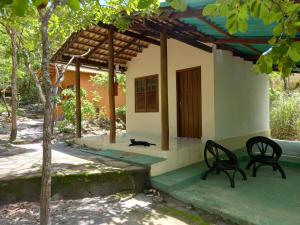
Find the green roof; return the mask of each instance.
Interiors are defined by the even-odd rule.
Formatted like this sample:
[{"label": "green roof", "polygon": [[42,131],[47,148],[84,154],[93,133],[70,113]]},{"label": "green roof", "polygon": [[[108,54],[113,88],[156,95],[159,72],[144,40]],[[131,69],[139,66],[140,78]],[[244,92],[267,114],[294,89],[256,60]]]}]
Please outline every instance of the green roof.
[{"label": "green roof", "polygon": [[[233,35],[234,37],[245,38],[272,38],[272,31],[275,24],[265,25],[261,20],[254,18],[250,18],[248,22],[249,27],[247,31],[243,33],[239,32]],[[217,39],[223,38],[221,39],[227,38],[225,35],[210,26],[206,23],[202,21],[195,17],[190,17],[186,18],[181,18],[180,21],[198,28],[196,29],[206,35],[211,36]],[[225,44],[233,48],[244,55],[249,56],[254,56],[258,54],[258,52],[262,53],[271,47],[269,44],[248,44],[250,48],[242,44],[229,44]],[[189,9],[203,9],[207,4],[214,3],[216,0],[186,0],[187,5]],[[220,28],[224,31],[226,31],[225,25],[226,23],[226,17],[218,17],[214,18],[208,17],[203,17],[208,21]],[[161,3],[161,7],[167,7],[169,3],[163,2],[165,3]],[[296,37],[300,37],[299,35]]]}]

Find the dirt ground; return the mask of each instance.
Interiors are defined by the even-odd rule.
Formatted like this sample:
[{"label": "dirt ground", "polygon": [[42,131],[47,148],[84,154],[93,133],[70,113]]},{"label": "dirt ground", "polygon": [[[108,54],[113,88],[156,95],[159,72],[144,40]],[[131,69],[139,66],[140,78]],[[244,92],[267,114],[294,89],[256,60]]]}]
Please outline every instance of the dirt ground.
[{"label": "dirt ground", "polygon": [[[86,198],[78,200],[67,200],[53,201],[51,208],[51,216],[52,224],[62,225],[150,225],[230,225],[220,219],[208,214],[203,217],[199,215],[199,211],[170,198],[166,197],[149,196],[145,194],[139,194],[135,196],[129,196],[113,195],[105,197]],[[7,225],[35,225],[39,223],[39,203],[22,202],[21,203],[11,204],[0,207],[0,224]]]}]

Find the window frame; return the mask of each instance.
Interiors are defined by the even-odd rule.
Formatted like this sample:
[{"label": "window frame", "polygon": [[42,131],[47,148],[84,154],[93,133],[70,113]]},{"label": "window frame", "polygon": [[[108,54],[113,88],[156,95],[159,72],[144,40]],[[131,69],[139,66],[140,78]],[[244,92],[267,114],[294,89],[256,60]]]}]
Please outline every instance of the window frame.
[{"label": "window frame", "polygon": [[[136,113],[159,112],[159,78],[158,74],[156,74],[152,75],[144,76],[140,77],[136,77],[134,80],[134,86],[135,104],[135,111]],[[148,109],[147,98],[147,92],[148,94],[147,87],[147,80],[151,78],[155,78],[157,82],[156,93],[157,98],[156,101],[156,107],[152,109]],[[139,80],[143,80],[145,86],[144,93],[145,97],[144,95],[145,109],[143,110],[141,110],[137,108],[137,81]]]}]

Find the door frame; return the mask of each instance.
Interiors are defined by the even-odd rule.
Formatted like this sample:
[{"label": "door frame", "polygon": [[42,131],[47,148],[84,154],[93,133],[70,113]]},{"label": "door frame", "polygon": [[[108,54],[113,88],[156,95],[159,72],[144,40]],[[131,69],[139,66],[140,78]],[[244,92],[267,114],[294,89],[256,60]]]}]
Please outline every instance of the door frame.
[{"label": "door frame", "polygon": [[198,138],[201,139],[203,135],[202,134],[203,129],[202,128],[202,70],[201,66],[196,66],[194,67],[186,68],[184,69],[176,70],[176,101],[177,119],[177,137],[179,137],[180,131],[180,124],[179,126],[180,121],[178,120],[180,120],[179,95],[179,81],[178,83],[179,77],[179,73],[195,69],[200,69],[200,89],[201,87],[200,94],[200,103],[201,101],[200,108],[201,116],[200,120],[201,122],[200,126],[201,132],[201,137]]}]

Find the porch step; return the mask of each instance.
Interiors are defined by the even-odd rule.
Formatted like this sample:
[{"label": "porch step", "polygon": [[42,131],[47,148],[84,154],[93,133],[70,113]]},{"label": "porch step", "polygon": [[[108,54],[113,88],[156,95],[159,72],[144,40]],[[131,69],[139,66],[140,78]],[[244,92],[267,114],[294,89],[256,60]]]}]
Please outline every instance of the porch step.
[{"label": "porch step", "polygon": [[179,189],[194,183],[200,180],[203,173],[203,172],[207,170],[207,166],[204,162],[200,162],[172,171],[168,172],[164,174],[157,176],[151,178],[151,183],[154,188],[158,189],[167,193],[176,189]]},{"label": "porch step", "polygon": [[142,166],[149,167],[153,164],[166,160],[163,158],[147,155],[134,153],[121,151],[117,150],[108,149],[104,150],[89,150],[85,149],[80,151],[86,152],[92,154],[101,156],[118,160]]}]

